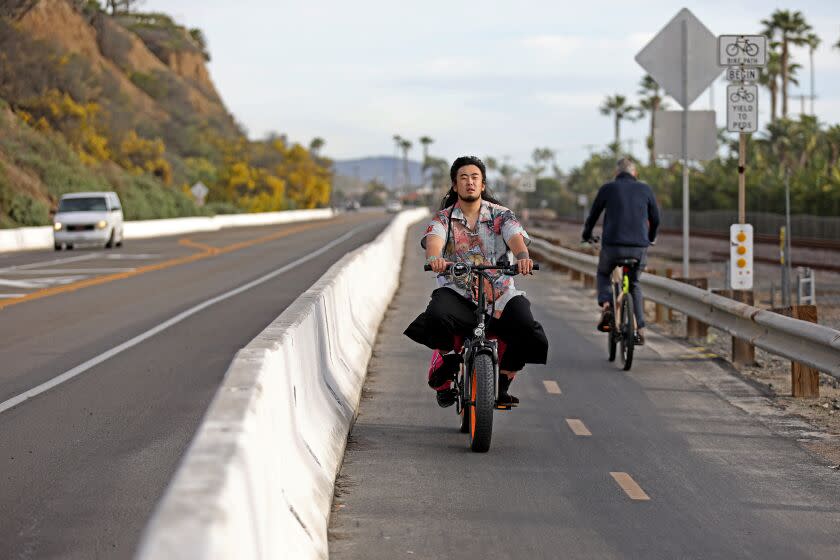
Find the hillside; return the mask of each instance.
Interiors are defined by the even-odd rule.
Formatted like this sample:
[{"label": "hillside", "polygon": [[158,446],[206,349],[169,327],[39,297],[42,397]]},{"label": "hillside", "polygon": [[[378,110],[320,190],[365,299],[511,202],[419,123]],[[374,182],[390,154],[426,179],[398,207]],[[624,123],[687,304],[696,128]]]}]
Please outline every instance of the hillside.
[{"label": "hillside", "polygon": [[[283,137],[257,142],[248,140],[221,99],[204,64],[210,55],[202,31],[181,26],[164,14],[108,13],[94,0],[0,0],[0,206],[0,227],[45,223],[43,208],[54,208],[61,193],[92,187],[117,189],[124,198],[145,202],[134,208],[126,201],[127,214],[134,217],[162,217],[212,211],[259,211],[312,207],[327,204],[330,187],[329,162],[316,157],[300,145],[288,143]],[[200,179],[210,187],[209,209],[196,209],[187,194],[189,186]],[[178,203],[158,207],[165,198]]]}]

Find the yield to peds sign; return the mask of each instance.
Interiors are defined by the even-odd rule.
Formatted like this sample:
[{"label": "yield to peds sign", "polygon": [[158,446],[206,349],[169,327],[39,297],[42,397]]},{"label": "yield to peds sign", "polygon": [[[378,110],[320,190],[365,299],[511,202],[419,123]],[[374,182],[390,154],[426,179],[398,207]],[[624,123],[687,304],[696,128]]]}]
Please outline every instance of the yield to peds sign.
[{"label": "yield to peds sign", "polygon": [[758,87],[755,85],[729,85],[727,88],[727,131],[734,132],[752,133],[757,131],[758,127]]}]

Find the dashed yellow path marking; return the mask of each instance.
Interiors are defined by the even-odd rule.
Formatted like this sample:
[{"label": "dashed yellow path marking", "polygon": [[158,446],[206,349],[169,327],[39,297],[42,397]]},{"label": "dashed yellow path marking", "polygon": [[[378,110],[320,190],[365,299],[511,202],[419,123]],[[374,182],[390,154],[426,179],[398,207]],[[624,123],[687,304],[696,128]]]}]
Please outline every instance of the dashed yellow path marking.
[{"label": "dashed yellow path marking", "polygon": [[559,386],[556,381],[550,381],[544,380],[543,383],[547,392],[551,394],[561,394],[561,390]]},{"label": "dashed yellow path marking", "polygon": [[566,421],[573,433],[578,436],[591,436],[592,434],[581,420],[577,419],[568,419],[567,417]]},{"label": "dashed yellow path marking", "polygon": [[184,239],[180,240],[179,244],[186,246],[200,249],[202,252],[157,263],[134,269],[130,271],[91,278],[70,284],[52,287],[33,292],[21,297],[13,299],[0,300],[0,310],[18,304],[59,294],[72,292],[81,289],[132,277],[151,272],[189,263],[282,238],[290,235],[319,227],[323,227],[323,223],[312,223],[307,225],[295,226],[283,231],[253,239],[217,248]]},{"label": "dashed yellow path marking", "polygon": [[630,475],[624,472],[610,472],[610,474],[617,483],[622,489],[632,500],[643,501],[647,501],[651,499],[638,484],[633,479]]}]

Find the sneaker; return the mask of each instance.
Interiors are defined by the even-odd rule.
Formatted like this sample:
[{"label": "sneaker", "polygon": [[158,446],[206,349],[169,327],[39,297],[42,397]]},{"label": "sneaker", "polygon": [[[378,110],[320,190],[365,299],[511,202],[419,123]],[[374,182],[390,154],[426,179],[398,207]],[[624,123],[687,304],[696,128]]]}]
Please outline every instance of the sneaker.
[{"label": "sneaker", "polygon": [[436,391],[436,397],[437,403],[440,407],[444,408],[454,405],[457,395],[457,391],[454,389],[444,389],[446,390]]},{"label": "sneaker", "polygon": [[613,314],[611,308],[606,308],[602,310],[601,319],[597,326],[597,330],[601,332],[609,332],[610,328],[613,318]]},{"label": "sneaker", "polygon": [[513,407],[518,406],[519,402],[520,402],[518,398],[514,396],[507,393],[500,393],[496,403],[496,407]]},{"label": "sneaker", "polygon": [[428,385],[434,389],[440,387],[448,381],[454,380],[462,362],[462,355],[451,353],[442,356],[443,364],[431,374],[428,381]]},{"label": "sneaker", "polygon": [[643,346],[645,343],[645,338],[643,334],[639,332],[636,332],[635,335],[634,340],[634,344],[637,346]]}]

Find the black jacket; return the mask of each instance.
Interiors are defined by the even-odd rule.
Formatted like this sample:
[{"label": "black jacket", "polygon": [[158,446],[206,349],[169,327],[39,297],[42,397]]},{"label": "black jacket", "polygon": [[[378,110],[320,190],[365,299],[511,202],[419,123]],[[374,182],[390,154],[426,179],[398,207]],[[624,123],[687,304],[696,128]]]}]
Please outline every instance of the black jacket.
[{"label": "black jacket", "polygon": [[645,247],[655,240],[659,221],[659,213],[654,194],[650,186],[635,179],[631,173],[620,173],[613,181],[604,185],[600,188],[584,226],[582,235],[583,239],[589,239],[601,213],[605,209],[602,237],[602,245],[638,246]]}]

